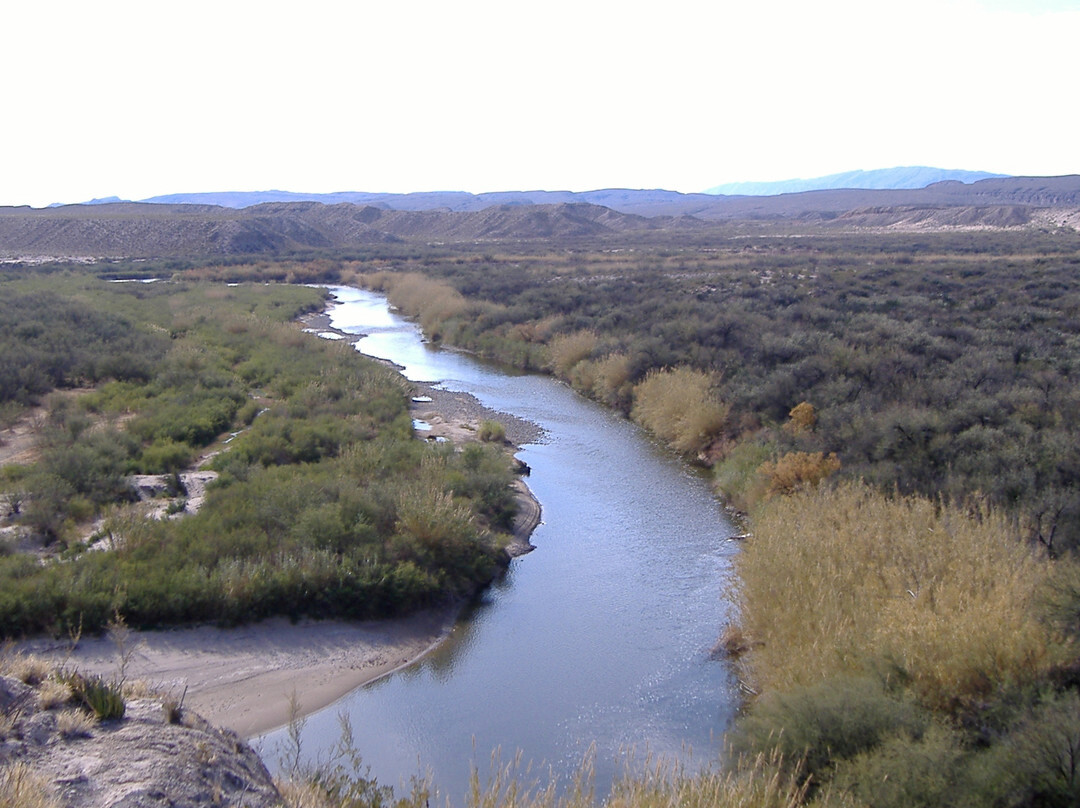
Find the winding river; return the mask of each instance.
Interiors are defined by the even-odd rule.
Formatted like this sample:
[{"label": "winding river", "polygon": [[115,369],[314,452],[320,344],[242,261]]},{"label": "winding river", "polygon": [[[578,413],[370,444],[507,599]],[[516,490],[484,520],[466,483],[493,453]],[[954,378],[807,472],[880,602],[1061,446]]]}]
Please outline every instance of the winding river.
[{"label": "winding river", "polygon": [[[487,406],[535,422],[545,436],[517,454],[533,469],[528,484],[543,507],[543,521],[531,538],[537,550],[513,561],[507,573],[459,621],[447,642],[415,665],[354,693],[305,721],[302,744],[307,757],[325,756],[338,735],[341,714],[349,716],[364,762],[380,783],[399,786],[415,775],[429,775],[441,795],[460,805],[474,764],[485,782],[494,750],[504,765],[519,755],[546,782],[549,770],[566,783],[591,754],[597,793],[602,796],[625,766],[646,756],[674,756],[687,768],[710,764],[721,754],[722,736],[738,703],[735,681],[726,664],[710,658],[710,651],[729,613],[733,529],[702,474],[654,444],[639,428],[547,377],[520,374],[425,344],[417,326],[389,311],[383,296],[347,287],[332,289],[338,304],[329,311],[335,329],[367,335],[355,345],[362,353],[396,362],[411,381],[437,381],[447,389],[471,393]],[[284,730],[260,738],[262,750],[280,748],[285,742]]]}]

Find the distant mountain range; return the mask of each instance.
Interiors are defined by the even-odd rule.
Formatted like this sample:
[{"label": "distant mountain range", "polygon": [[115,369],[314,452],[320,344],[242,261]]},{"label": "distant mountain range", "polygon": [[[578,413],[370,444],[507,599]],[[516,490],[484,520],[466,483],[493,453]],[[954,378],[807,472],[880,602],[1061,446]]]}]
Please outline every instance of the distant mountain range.
[{"label": "distant mountain range", "polygon": [[35,210],[27,207],[0,207],[0,260],[36,260],[45,258],[142,257],[268,254],[310,250],[340,250],[361,245],[394,242],[447,243],[533,240],[674,239],[710,239],[733,231],[716,229],[721,222],[752,222],[755,227],[775,224],[790,233],[792,227],[907,230],[1009,228],[1031,226],[1080,229],[1080,174],[1057,177],[1006,177],[967,183],[944,180],[919,189],[857,189],[819,190],[771,196],[730,196],[651,190],[609,189],[585,193],[545,192],[386,194],[328,194],[297,200],[305,195],[272,192],[288,201],[256,201],[258,194],[202,194],[171,197],[171,203],[100,202]]},{"label": "distant mountain range", "polygon": [[[751,182],[720,185],[702,194],[690,194],[661,190],[606,189],[582,192],[558,191],[506,191],[475,194],[457,191],[406,193],[384,193],[353,191],[326,193],[309,193],[275,190],[247,192],[208,192],[161,195],[137,201],[156,204],[187,204],[210,205],[239,209],[272,202],[316,201],[328,205],[344,203],[366,205],[396,210],[429,210],[474,211],[497,205],[523,205],[577,203],[595,204],[620,210],[636,207],[674,204],[678,207],[695,198],[721,195],[768,196],[817,190],[848,189],[921,189],[938,182],[949,181],[971,183],[979,180],[1006,176],[992,173],[922,167],[901,167],[868,171],[854,171],[811,179],[799,179],[776,182]],[[127,201],[114,196],[92,200],[84,204],[109,204]],[[636,209],[631,212],[650,215],[649,211]]]},{"label": "distant mountain range", "polygon": [[972,183],[983,179],[1002,178],[1010,176],[986,172],[944,169],[919,166],[869,170],[857,170],[808,179],[794,179],[771,182],[742,182],[722,184],[709,189],[705,193],[720,195],[768,196],[819,190],[842,189],[921,189],[938,182],[953,181]]}]

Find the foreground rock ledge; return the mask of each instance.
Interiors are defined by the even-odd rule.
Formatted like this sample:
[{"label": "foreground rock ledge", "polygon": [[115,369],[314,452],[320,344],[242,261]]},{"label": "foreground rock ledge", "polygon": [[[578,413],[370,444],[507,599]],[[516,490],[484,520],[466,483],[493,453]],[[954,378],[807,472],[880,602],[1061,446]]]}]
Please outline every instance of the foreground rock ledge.
[{"label": "foreground rock ledge", "polygon": [[216,728],[197,715],[185,710],[177,723],[169,723],[161,698],[128,699],[125,718],[97,723],[77,734],[61,732],[59,716],[75,707],[65,706],[42,710],[40,692],[16,679],[0,676],[0,772],[21,762],[42,778],[59,806],[99,808],[145,808],[224,805],[258,808],[281,805],[281,798],[266,768],[254,751],[234,732]]}]

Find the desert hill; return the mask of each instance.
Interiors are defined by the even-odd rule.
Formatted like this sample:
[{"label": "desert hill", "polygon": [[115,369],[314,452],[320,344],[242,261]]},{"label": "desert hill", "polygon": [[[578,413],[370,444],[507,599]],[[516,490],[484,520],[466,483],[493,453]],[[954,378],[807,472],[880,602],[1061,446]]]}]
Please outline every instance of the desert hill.
[{"label": "desert hill", "polygon": [[[343,203],[369,205],[389,210],[474,212],[492,207],[583,203],[607,207],[613,210],[645,216],[686,215],[707,219],[791,217],[806,214],[833,214],[861,207],[904,205],[959,205],[1016,204],[1050,206],[1076,203],[1080,196],[1080,177],[996,177],[970,182],[977,172],[938,172],[919,175],[912,188],[850,187],[817,189],[779,194],[747,194],[683,193],[658,189],[605,189],[583,192],[557,191],[510,191],[474,194],[464,192],[382,193],[352,192],[309,194],[280,191],[183,194],[155,197],[143,201],[158,204],[201,204],[241,209],[269,202],[314,201],[329,205]],[[963,176],[966,180],[951,179],[925,184],[921,180],[944,175]]]},{"label": "desert hill", "polygon": [[[969,184],[951,181],[911,190],[846,189],[751,197],[610,189],[579,194],[564,192],[473,194],[368,195],[384,197],[378,205],[314,200],[265,202],[247,207],[195,204],[117,202],[34,209],[26,207],[0,208],[0,260],[41,260],[48,258],[147,257],[267,254],[310,249],[330,250],[388,242],[466,242],[543,239],[596,239],[624,234],[701,233],[721,222],[748,220],[812,226],[903,229],[1080,226],[1080,175],[1040,178],[992,178]],[[391,203],[421,209],[393,209]]]},{"label": "desert hill", "polygon": [[391,241],[432,240],[457,242],[487,240],[594,237],[626,231],[660,229],[677,224],[665,218],[646,218],[587,204],[499,206],[473,212],[429,211],[394,211],[343,203],[328,206],[317,202],[265,203],[241,210],[205,205],[168,205],[129,203],[66,206],[36,210],[25,208],[0,208],[0,260],[15,260],[42,256],[63,257],[152,257],[186,255],[222,255],[272,253],[302,249],[329,249]]}]

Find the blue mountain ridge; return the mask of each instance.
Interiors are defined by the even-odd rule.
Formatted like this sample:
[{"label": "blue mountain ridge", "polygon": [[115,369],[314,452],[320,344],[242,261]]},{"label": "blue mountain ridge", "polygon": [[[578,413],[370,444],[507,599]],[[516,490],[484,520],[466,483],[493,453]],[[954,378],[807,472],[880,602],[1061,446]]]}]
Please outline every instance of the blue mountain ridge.
[{"label": "blue mountain ridge", "polygon": [[807,179],[793,179],[770,182],[739,182],[722,184],[708,189],[704,193],[719,195],[768,196],[817,190],[850,189],[873,189],[877,190],[920,189],[938,182],[949,181],[972,183],[983,179],[1008,177],[1008,175],[985,172],[947,169],[919,166],[909,166],[870,170],[856,170]]}]

